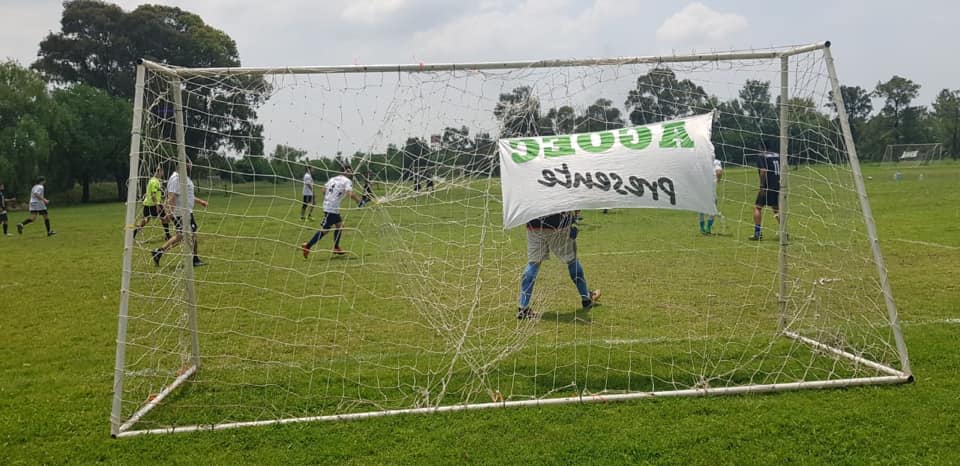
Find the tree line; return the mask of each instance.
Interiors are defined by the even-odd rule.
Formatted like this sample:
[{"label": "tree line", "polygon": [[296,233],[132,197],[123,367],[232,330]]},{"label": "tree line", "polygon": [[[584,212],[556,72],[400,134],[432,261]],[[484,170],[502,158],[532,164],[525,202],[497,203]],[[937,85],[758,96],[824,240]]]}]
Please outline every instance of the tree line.
[{"label": "tree line", "polygon": [[[263,130],[254,109],[267,99],[272,89],[261,77],[195,78],[184,82],[182,90],[190,100],[184,112],[188,153],[211,169],[197,176],[234,176],[234,181],[299,179],[306,164],[313,164],[318,181],[347,165],[381,180],[418,180],[425,177],[497,173],[496,138],[601,131],[718,111],[714,139],[719,159],[747,165],[761,144],[775,151],[779,140],[779,97],[773,97],[770,81],[746,80],[735,98],[724,100],[709,94],[695,81],[680,78],[668,67],[657,67],[638,77],[619,108],[612,98],[603,97],[579,111],[571,106],[544,109],[531,86],[520,86],[500,96],[493,110],[501,134],[473,133],[466,126],[436,128],[441,140],[431,142],[416,134],[388,146],[383,153],[313,154],[298,148],[279,144],[268,153],[263,146]],[[173,7],[146,4],[128,12],[118,6],[97,0],[65,1],[60,32],[51,33],[39,43],[38,59],[27,69],[13,62],[0,63],[0,178],[12,193],[27,191],[35,175],[45,174],[50,192],[71,190],[79,183],[84,203],[89,200],[91,183],[108,181],[116,184],[117,199],[125,199],[135,68],[138,57],[190,67],[241,66],[235,42],[228,35],[204,23],[198,15]],[[960,90],[941,89],[930,108],[915,103],[921,86],[907,78],[895,76],[869,90],[858,86],[841,86],[842,97],[861,160],[879,160],[888,144],[939,142],[952,158],[960,157]],[[791,138],[790,155],[801,161],[834,161],[844,145],[836,128],[837,110],[828,102],[822,109],[811,99],[793,98],[788,102]],[[169,82],[148,82],[145,91],[162,97]],[[158,108],[166,119],[171,117],[167,107]],[[883,105],[874,111],[875,99]]]}]

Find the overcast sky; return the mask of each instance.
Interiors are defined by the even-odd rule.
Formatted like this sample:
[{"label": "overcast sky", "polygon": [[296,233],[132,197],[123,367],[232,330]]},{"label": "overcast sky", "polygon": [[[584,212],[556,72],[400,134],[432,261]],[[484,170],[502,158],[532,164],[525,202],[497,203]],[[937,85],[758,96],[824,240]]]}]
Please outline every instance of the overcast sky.
[{"label": "overcast sky", "polygon": [[[897,73],[922,85],[919,104],[929,105],[940,88],[960,89],[960,60],[955,59],[958,43],[952,39],[960,13],[960,1],[816,0],[794,1],[748,0],[709,1],[585,0],[195,0],[159,0],[153,3],[171,4],[199,14],[205,22],[228,33],[237,43],[244,66],[503,61],[528,59],[652,55],[701,51],[759,48],[831,40],[841,82],[870,89]],[[51,31],[58,31],[62,8],[60,0],[0,0],[0,55],[28,64],[35,60],[40,40]],[[133,0],[115,1],[128,11],[145,2]]]},{"label": "overcast sky", "polygon": [[[922,84],[921,103],[928,104],[941,88],[960,89],[960,62],[955,58],[958,45],[953,38],[960,15],[960,2],[948,0],[889,1],[885,0],[816,0],[794,1],[742,0],[685,2],[679,1],[615,0],[348,0],[303,1],[299,0],[161,0],[154,2],[178,6],[200,15],[207,23],[228,33],[237,42],[243,64],[253,66],[302,64],[315,65],[472,61],[646,55],[699,50],[764,47],[832,40],[840,78],[847,84],[871,87],[897,73]],[[0,57],[10,57],[25,65],[34,61],[40,40],[51,31],[58,31],[62,8],[60,0],[0,0]],[[145,1],[122,0],[116,2],[129,11]]]}]

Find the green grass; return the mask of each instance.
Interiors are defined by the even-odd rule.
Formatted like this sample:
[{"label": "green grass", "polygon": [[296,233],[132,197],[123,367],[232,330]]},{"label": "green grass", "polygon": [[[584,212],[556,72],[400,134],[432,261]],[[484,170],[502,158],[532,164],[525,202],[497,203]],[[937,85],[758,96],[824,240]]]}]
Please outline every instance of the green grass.
[{"label": "green grass", "polygon": [[[725,374],[712,384],[793,380],[812,358],[810,379],[863,372],[768,336],[775,323],[776,242],[747,243],[755,172],[730,170],[721,192],[724,236],[706,238],[697,236],[691,214],[659,211],[587,212],[579,247],[589,281],[604,290],[604,305],[587,314],[576,312],[577,298],[556,259],[544,264],[535,301],[542,320],[519,328],[513,318],[516,282],[524,261],[522,228],[505,232],[461,228],[451,222],[482,211],[487,187],[438,194],[431,200],[410,198],[373,209],[347,212],[349,259],[334,259],[318,251],[305,262],[294,248],[312,232],[297,221],[298,208],[284,186],[256,186],[258,198],[249,197],[252,186],[240,186],[228,197],[217,194],[201,220],[201,253],[211,266],[198,270],[205,365],[199,379],[148,416],[147,425],[356,411],[408,405],[420,396],[413,388],[435,387],[454,338],[466,329],[464,354],[478,361],[494,359],[497,349],[515,340],[526,342],[481,379],[463,362],[454,365],[447,405],[465,398],[482,402],[491,386],[513,400],[555,394],[610,392],[695,384],[699,375]],[[671,399],[399,417],[114,440],[108,436],[122,248],[123,206],[112,204],[50,209],[57,237],[43,238],[41,225],[30,225],[22,237],[1,238],[0,329],[6,337],[0,351],[0,463],[340,463],[714,463],[939,464],[957,461],[960,422],[949,407],[957,404],[960,331],[956,277],[960,270],[960,165],[942,164],[893,182],[893,167],[866,167],[867,185],[917,381],[909,385],[698,399]],[[852,323],[829,309],[857,312],[859,294],[877,300],[871,265],[859,247],[863,239],[853,209],[819,209],[808,191],[836,203],[856,201],[850,192],[830,189],[824,182],[836,175],[802,168],[795,173],[791,247],[795,281],[791,286],[797,329],[841,328],[842,343],[892,364],[888,333],[865,330],[884,315],[865,311]],[[148,260],[149,242],[135,251],[132,314],[144,320],[132,320],[130,334],[151,347],[178,351],[181,345],[179,290],[173,257],[167,257],[160,276]],[[131,409],[165,382],[181,363],[179,355],[131,349],[127,362],[142,354],[141,376],[130,383]],[[722,348],[697,344],[690,334],[719,336]],[[477,248],[460,246],[483,243],[484,272],[476,276]],[[817,289],[809,284],[835,275],[849,278]],[[760,348],[771,357],[757,362],[742,359]],[[622,371],[632,360],[659,364]],[[493,208],[486,223],[499,223],[499,209]],[[397,285],[425,298],[410,301]],[[883,311],[880,301],[863,307]],[[387,218],[402,227],[390,230]]]}]

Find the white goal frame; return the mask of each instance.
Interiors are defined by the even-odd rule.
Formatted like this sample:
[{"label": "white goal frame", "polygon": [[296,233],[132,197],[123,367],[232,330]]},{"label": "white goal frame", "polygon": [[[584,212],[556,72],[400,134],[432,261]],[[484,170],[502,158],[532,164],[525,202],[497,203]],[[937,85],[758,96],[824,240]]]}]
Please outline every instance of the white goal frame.
[{"label": "white goal frame", "polygon": [[[943,152],[943,147],[941,143],[919,143],[917,144],[891,144],[887,146],[881,159],[881,163],[910,164],[919,166],[929,164],[930,162],[942,160]],[[930,156],[917,160],[918,157],[904,157],[903,155],[897,156],[897,154],[905,154],[909,152],[918,152],[923,151]]]},{"label": "white goal frame", "polygon": [[[137,66],[130,153],[130,171],[126,209],[124,243],[110,433],[115,437],[126,437],[148,434],[227,429],[237,427],[354,419],[413,413],[429,413],[523,406],[533,406],[683,396],[697,396],[788,391],[806,389],[907,383],[913,380],[910,364],[895,303],[884,263],[857,153],[851,133],[830,48],[830,41],[773,51],[751,51],[707,54],[609,58],[605,59],[390,65],[323,66],[260,68],[177,68],[143,60]],[[182,270],[188,309],[188,331],[192,334],[191,365],[179,373],[178,377],[131,416],[124,418],[122,411],[130,289],[134,248],[133,226],[136,219],[137,195],[145,74],[147,70],[170,77],[173,98],[181,184],[185,183],[186,156],[180,82],[182,76],[227,76],[235,74],[329,74],[379,72],[421,72],[463,70],[494,70],[624,64],[660,64],[692,62],[725,62],[756,59],[781,59],[780,96],[790,95],[789,63],[793,56],[817,51],[823,52],[834,100],[863,218],[899,359],[900,369],[866,359],[829,344],[786,330],[786,294],[790,267],[788,251],[789,180],[786,169],[783,173],[780,193],[779,252],[779,289],[780,335],[814,349],[876,370],[879,375],[868,377],[710,388],[706,386],[682,390],[648,391],[597,396],[579,396],[475,403],[321,416],[291,418],[139,430],[135,428],[138,421],[202,369],[202,344],[197,326],[192,260],[189,254],[184,255]],[[788,99],[780,98],[780,166],[787,167],[789,150]],[[187,246],[194,240],[188,232],[186,240]],[[178,196],[184,203],[188,196]]]}]

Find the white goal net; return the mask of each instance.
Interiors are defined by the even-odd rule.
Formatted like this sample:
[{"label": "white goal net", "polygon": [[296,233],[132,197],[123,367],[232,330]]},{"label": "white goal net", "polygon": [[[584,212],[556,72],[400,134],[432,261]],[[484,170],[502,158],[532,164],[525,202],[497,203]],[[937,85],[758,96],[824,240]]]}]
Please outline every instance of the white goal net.
[{"label": "white goal net", "polygon": [[[829,93],[840,96],[827,43],[811,46],[709,55],[496,63],[243,69],[185,69],[145,62],[138,73],[111,432],[118,436],[405,413],[664,396],[718,394],[904,382],[910,379],[910,368],[848,130],[826,113]],[[592,133],[601,141],[622,129],[713,113],[712,144],[723,173],[716,185],[716,218],[679,210],[614,208],[579,211],[575,251],[590,289],[601,289],[600,305],[585,311],[567,265],[555,256],[541,263],[527,318],[518,319],[521,277],[528,264],[527,229],[504,227],[498,139]],[[185,194],[189,176],[199,199],[192,209],[198,232],[190,234],[185,195],[177,197],[175,215],[185,227],[183,242],[167,242],[157,217],[143,223],[143,198],[159,166],[158,185]],[[780,190],[764,198],[779,205],[780,221],[764,206],[758,242],[753,215],[760,184],[758,160],[770,153],[765,176],[780,171]],[[356,200],[322,187],[349,166]],[[306,254],[303,248],[321,227],[325,210],[342,218],[342,230],[331,227]],[[303,198],[307,166],[314,182],[315,206]]]}]

